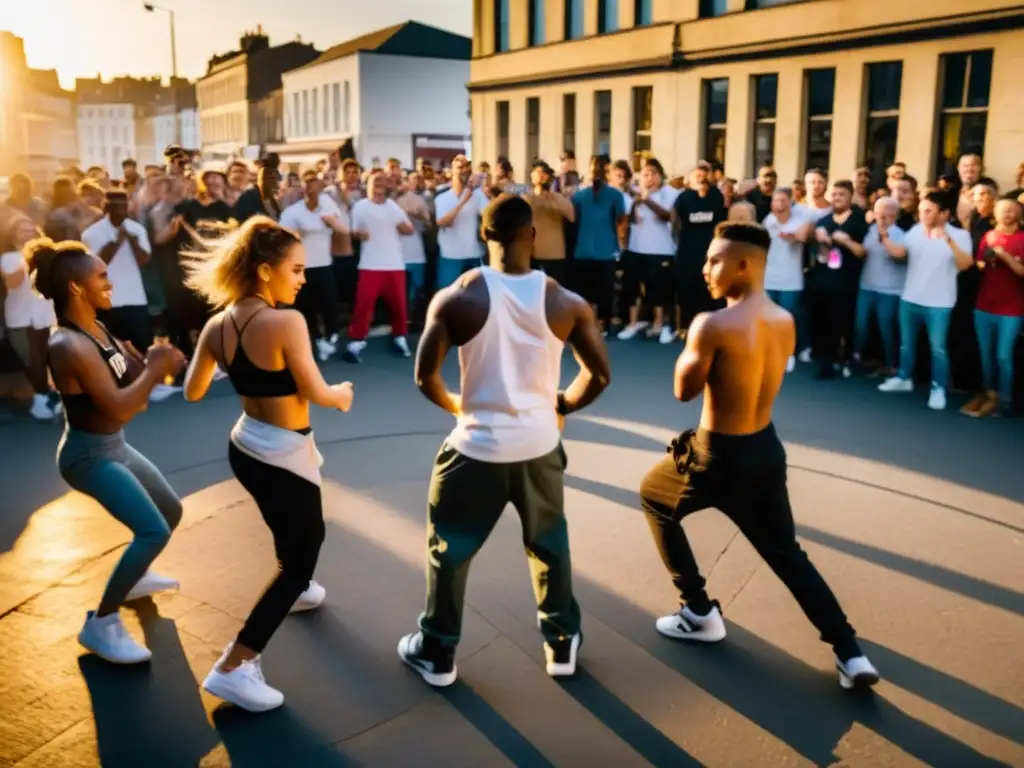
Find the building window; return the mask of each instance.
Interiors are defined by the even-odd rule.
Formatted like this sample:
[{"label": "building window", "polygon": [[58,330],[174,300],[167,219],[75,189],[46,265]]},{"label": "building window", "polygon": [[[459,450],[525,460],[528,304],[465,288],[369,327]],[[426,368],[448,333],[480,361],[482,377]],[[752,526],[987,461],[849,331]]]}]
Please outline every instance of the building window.
[{"label": "building window", "polygon": [[959,157],[965,154],[983,156],[986,130],[993,60],[993,52],[989,50],[945,55],[941,60],[941,83],[940,131],[935,171],[936,177],[945,174],[955,175]]},{"label": "building window", "polygon": [[700,0],[699,11],[700,18],[710,18],[725,15],[728,11],[728,0]]},{"label": "building window", "polygon": [[643,26],[652,24],[653,20],[653,10],[652,6],[653,0],[634,0],[634,26]]},{"label": "building window", "polygon": [[351,133],[351,125],[350,108],[351,104],[350,91],[350,81],[344,81],[344,98],[343,107],[344,133]]},{"label": "building window", "polygon": [[341,131],[341,97],[340,92],[341,90],[339,82],[332,85],[332,118],[333,132],[337,134]]},{"label": "building window", "polygon": [[868,106],[865,126],[862,162],[871,172],[873,186],[880,187],[884,184],[886,168],[895,160],[898,130],[902,72],[902,62],[870,63],[867,68],[868,86]]},{"label": "building window", "polygon": [[538,97],[527,98],[526,107],[526,157],[528,162],[532,164],[540,156],[539,147],[540,119],[540,101]]},{"label": "building window", "polygon": [[497,139],[497,159],[508,158],[509,150],[509,101],[498,101],[496,105]]},{"label": "building window", "polygon": [[529,0],[528,13],[528,45],[533,46],[540,45],[544,43],[546,39],[546,22],[545,5],[544,0]]},{"label": "building window", "polygon": [[565,93],[563,97],[563,151],[568,151],[575,152],[576,122],[576,95],[571,93]]},{"label": "building window", "polygon": [[652,154],[653,87],[648,86],[634,87],[632,92],[633,114],[633,140],[632,163],[634,170],[640,171],[646,161]]},{"label": "building window", "polygon": [[704,104],[705,114],[704,159],[724,164],[725,158],[726,132],[728,97],[728,77],[703,81],[704,93]]},{"label": "building window", "polygon": [[594,155],[610,155],[610,145],[612,110],[612,94],[610,90],[603,90],[594,92]]},{"label": "building window", "polygon": [[510,42],[509,17],[509,0],[494,0],[494,48],[495,52],[505,52],[509,50]]},{"label": "building window", "polygon": [[598,34],[612,32],[618,30],[618,0],[598,0]]},{"label": "building window", "polygon": [[755,105],[754,136],[753,166],[752,177],[756,177],[760,168],[766,165],[770,166],[774,163],[777,105],[778,74],[768,74],[754,77]]},{"label": "building window", "polygon": [[827,173],[829,169],[835,84],[835,68],[805,71],[805,90],[807,106],[807,122],[805,136],[805,171],[817,168]]},{"label": "building window", "polygon": [[584,0],[564,0],[564,39],[569,40],[582,38],[584,34]]}]

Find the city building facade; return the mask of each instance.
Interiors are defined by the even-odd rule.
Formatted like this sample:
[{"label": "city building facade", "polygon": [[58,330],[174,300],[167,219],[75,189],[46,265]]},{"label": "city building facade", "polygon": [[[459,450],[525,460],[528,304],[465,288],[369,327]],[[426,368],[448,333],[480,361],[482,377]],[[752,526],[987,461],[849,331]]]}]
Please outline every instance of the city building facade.
[{"label": "city building facade", "polygon": [[131,158],[137,158],[138,151],[136,141],[136,105],[129,103],[111,102],[90,103],[78,105],[79,158],[82,167],[100,166],[106,168],[112,176],[119,177],[122,161]]},{"label": "city building facade", "polygon": [[290,163],[313,163],[351,138],[358,160],[365,166],[384,163],[389,157],[399,159],[405,167],[412,167],[417,157],[442,162],[465,150],[470,130],[466,84],[470,73],[471,39],[416,22],[405,22],[334,46],[309,64],[283,74],[284,125],[285,143],[271,147]]},{"label": "city building facade", "polygon": [[255,32],[243,34],[238,50],[212,57],[209,62],[207,74],[197,82],[196,91],[203,156],[207,159],[224,160],[237,156],[255,158],[266,144],[283,139],[283,122],[281,90],[282,73],[312,61],[321,53],[312,45],[295,41],[272,47],[268,38],[259,26]]},{"label": "city building facade", "polygon": [[824,168],[834,177],[849,177],[857,166],[868,165],[878,180],[893,159],[907,163],[908,171],[925,182],[952,171],[961,152],[981,153],[987,173],[1003,185],[1012,185],[1018,163],[1024,159],[1024,104],[1020,97],[1019,73],[1024,63],[1024,12],[1014,0],[789,0],[474,0],[474,38],[470,81],[473,145],[479,159],[507,158],[522,170],[537,156],[552,162],[567,148],[583,160],[596,152],[630,160],[635,167],[652,154],[672,173],[685,173],[700,159],[721,161],[728,176],[751,179],[760,163],[772,163],[785,183],[812,167]]}]

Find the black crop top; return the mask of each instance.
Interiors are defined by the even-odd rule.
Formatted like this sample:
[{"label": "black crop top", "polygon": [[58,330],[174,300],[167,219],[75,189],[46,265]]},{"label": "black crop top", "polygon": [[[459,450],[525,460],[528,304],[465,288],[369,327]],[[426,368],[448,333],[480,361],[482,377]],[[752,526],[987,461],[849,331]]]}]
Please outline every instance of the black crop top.
[{"label": "black crop top", "polygon": [[[257,367],[247,356],[242,341],[244,331],[254,318],[264,308],[260,308],[254,312],[240,329],[230,311],[226,313],[235,329],[237,337],[235,354],[226,371],[237,394],[244,397],[282,397],[298,394],[298,388],[291,371],[287,368],[271,371]],[[222,348],[224,348],[223,323],[222,325]]]},{"label": "black crop top", "polygon": [[[109,331],[103,324],[97,321],[97,325],[103,330],[110,345],[106,347],[100,340],[71,321],[61,319],[59,326],[82,334],[95,344],[107,365],[119,388],[123,389],[133,382],[134,378],[123,355]],[[90,414],[100,410],[87,392],[60,395],[68,423],[71,427],[77,427],[85,422]]]}]

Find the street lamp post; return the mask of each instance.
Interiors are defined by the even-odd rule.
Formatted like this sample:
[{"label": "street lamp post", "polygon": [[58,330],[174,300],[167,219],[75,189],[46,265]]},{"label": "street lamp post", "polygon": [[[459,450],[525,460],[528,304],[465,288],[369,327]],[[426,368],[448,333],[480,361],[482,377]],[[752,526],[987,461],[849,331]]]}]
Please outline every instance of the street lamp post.
[{"label": "street lamp post", "polygon": [[174,88],[175,88],[174,81],[178,78],[176,46],[174,11],[148,2],[144,2],[143,6],[146,11],[152,13],[158,11],[167,13],[169,18],[172,76],[171,82],[175,113],[174,116],[174,140],[176,144],[179,140],[179,130],[177,105]]}]

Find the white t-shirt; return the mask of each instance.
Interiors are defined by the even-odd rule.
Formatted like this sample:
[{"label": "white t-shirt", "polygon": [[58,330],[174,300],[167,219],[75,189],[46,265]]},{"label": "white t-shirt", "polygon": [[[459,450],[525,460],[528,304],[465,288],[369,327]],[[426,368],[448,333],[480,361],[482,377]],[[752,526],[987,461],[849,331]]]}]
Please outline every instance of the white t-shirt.
[{"label": "white t-shirt", "polygon": [[[906,235],[904,245],[907,250],[907,274],[901,297],[904,301],[931,308],[953,308],[956,303],[958,270],[952,250],[945,240],[929,238],[921,224],[916,224]],[[952,241],[963,251],[972,253],[972,241],[970,233],[947,224],[944,229]]]},{"label": "white t-shirt", "polygon": [[341,210],[331,197],[323,193],[319,197],[316,210],[311,212],[304,198],[282,211],[280,225],[300,233],[305,252],[307,269],[315,268],[330,267],[332,263],[331,247],[333,230],[321,218],[325,216],[332,216],[345,223]]},{"label": "white t-shirt", "polygon": [[[479,220],[483,209],[481,198],[488,202],[481,191],[477,189],[459,212],[451,225],[447,227],[440,227],[438,233],[438,241],[441,258],[463,260],[481,257],[482,252],[479,237]],[[460,197],[452,188],[437,196],[435,203],[436,216],[438,220],[446,216],[457,207]]]},{"label": "white t-shirt", "polygon": [[397,228],[401,223],[410,223],[409,219],[394,200],[389,199],[382,203],[376,203],[369,199],[362,199],[352,207],[352,229],[357,230],[365,230],[370,238],[362,243],[358,269],[370,271],[404,271],[404,263],[401,236]]},{"label": "white t-shirt", "polygon": [[[677,248],[672,237],[671,220],[662,222],[646,204],[636,207],[636,203],[630,199],[630,205],[636,208],[634,218],[631,223],[628,244],[629,250],[634,253],[661,256],[673,256]],[[669,185],[665,184],[650,194],[650,199],[670,214],[679,192]]]},{"label": "white t-shirt", "polygon": [[[894,259],[879,238],[877,224],[871,224],[863,243],[866,253],[860,280],[860,288],[882,294],[898,296],[902,293],[906,278],[907,264],[906,259]],[[894,224],[888,228],[887,239],[896,246],[905,246],[906,233]]]},{"label": "white t-shirt", "polygon": [[794,215],[798,215],[804,218],[805,222],[810,221],[817,222],[829,215],[832,211],[832,207],[820,208],[812,207],[804,203],[793,203],[792,210]]},{"label": "white t-shirt", "polygon": [[36,292],[33,288],[26,263],[20,251],[11,251],[0,256],[0,272],[5,277],[13,275],[23,270],[26,276],[17,287],[8,291],[4,306],[4,323],[8,329],[32,328],[41,330],[51,327],[56,321],[52,303]]},{"label": "white t-shirt", "polygon": [[[129,243],[124,241],[108,264],[108,274],[112,287],[112,307],[147,306],[147,298],[139,266]],[[106,216],[82,232],[82,242],[91,253],[97,256],[104,247],[118,239],[118,229],[111,223],[110,218]],[[145,252],[152,253],[145,227],[132,219],[126,219],[122,226],[134,237]]]},{"label": "white t-shirt", "polygon": [[803,264],[804,244],[794,240],[785,240],[780,235],[784,233],[792,234],[800,231],[808,222],[808,212],[800,206],[793,206],[789,217],[785,223],[780,223],[774,213],[769,213],[762,224],[771,237],[771,244],[768,252],[764,284],[766,290],[787,291],[802,291],[804,287],[804,273]]}]

